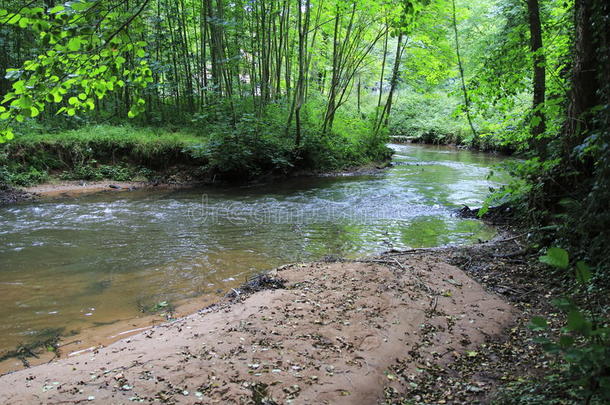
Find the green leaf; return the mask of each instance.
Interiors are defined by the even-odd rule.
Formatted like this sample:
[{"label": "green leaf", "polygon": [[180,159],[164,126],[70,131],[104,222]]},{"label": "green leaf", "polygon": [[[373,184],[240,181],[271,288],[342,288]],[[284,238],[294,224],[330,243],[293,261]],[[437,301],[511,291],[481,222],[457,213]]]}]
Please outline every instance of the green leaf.
[{"label": "green leaf", "polygon": [[80,49],[81,45],[81,39],[77,37],[74,37],[70,39],[67,45],[68,49],[71,51],[77,51]]},{"label": "green leaf", "polygon": [[0,143],[2,143],[6,140],[10,140],[14,138],[14,135],[11,129],[6,129],[1,131],[0,132]]},{"label": "green leaf", "polygon": [[31,97],[26,95],[26,96],[21,97],[18,101],[19,106],[24,109],[28,109],[32,107],[33,105],[33,101]]},{"label": "green leaf", "polygon": [[554,247],[548,249],[546,255],[544,255],[539,258],[540,262],[541,262],[560,269],[567,269],[569,265],[569,257],[568,253],[565,249]]},{"label": "green leaf", "polygon": [[26,90],[26,83],[24,80],[20,80],[14,83],[13,84],[13,89],[14,89],[16,94],[23,94]]},{"label": "green leaf", "polygon": [[68,102],[70,105],[74,105],[78,104],[79,101],[77,97],[70,97],[68,101]]},{"label": "green leaf", "polygon": [[538,115],[534,115],[531,120],[531,123],[530,123],[532,127],[536,127],[537,126],[541,123],[541,119]]},{"label": "green leaf", "polygon": [[33,118],[34,118],[40,114],[40,112],[37,107],[32,106],[30,109],[30,117]]},{"label": "green leaf", "polygon": [[575,349],[568,349],[564,354],[564,356],[565,360],[571,363],[580,363],[583,357],[583,353],[581,350]]},{"label": "green leaf", "polygon": [[478,218],[482,218],[489,210],[490,206],[488,201],[486,201],[482,204],[484,205],[479,209],[477,214]]},{"label": "green leaf", "polygon": [[90,6],[90,4],[86,1],[72,1],[71,3],[70,1],[70,6],[73,10],[78,11],[83,11],[87,10]]},{"label": "green leaf", "polygon": [[586,333],[588,329],[589,323],[581,312],[577,310],[573,310],[568,313],[567,320],[567,328],[572,331],[577,331],[582,333]]},{"label": "green leaf", "polygon": [[574,304],[569,299],[565,298],[559,298],[557,299],[553,299],[551,302],[554,306],[560,309],[565,312],[569,312],[575,308]]},{"label": "green leaf", "polygon": [[548,328],[548,324],[546,319],[541,317],[533,317],[530,321],[530,322],[528,326],[531,330],[538,331],[546,330]]},{"label": "green leaf", "polygon": [[128,117],[131,118],[135,118],[136,114],[137,113],[134,113],[131,109],[128,113]]},{"label": "green leaf", "polygon": [[560,347],[561,346],[565,348],[570,347],[574,344],[575,339],[573,337],[566,335],[562,335],[559,340]]},{"label": "green leaf", "polygon": [[582,261],[578,261],[576,264],[576,268],[575,273],[577,281],[582,284],[586,284],[590,281],[591,277],[591,273],[590,268],[586,263]]},{"label": "green leaf", "polygon": [[65,10],[65,7],[61,5],[59,5],[50,9],[49,12],[51,14],[56,14]]},{"label": "green leaf", "polygon": [[8,69],[6,73],[5,78],[8,80],[15,80],[19,78],[22,75],[23,71],[16,69]]},{"label": "green leaf", "polygon": [[546,343],[545,342],[542,346],[545,351],[552,354],[557,354],[561,353],[561,347],[557,344],[550,342]]}]

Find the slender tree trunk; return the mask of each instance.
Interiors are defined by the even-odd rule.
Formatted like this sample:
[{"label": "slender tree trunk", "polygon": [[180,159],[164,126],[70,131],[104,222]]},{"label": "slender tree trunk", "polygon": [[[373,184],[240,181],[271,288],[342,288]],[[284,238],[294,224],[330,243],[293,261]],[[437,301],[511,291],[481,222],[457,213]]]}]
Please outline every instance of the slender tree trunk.
[{"label": "slender tree trunk", "polygon": [[541,158],[546,158],[546,142],[542,139],[538,139],[546,131],[546,126],[544,110],[546,81],[545,72],[545,57],[543,51],[543,47],[542,30],[540,17],[539,4],[538,0],[527,0],[528,14],[530,33],[530,46],[533,56],[533,116],[535,121],[531,127],[531,133]]},{"label": "slender tree trunk", "polygon": [[[296,92],[297,102],[296,100],[295,115],[296,128],[295,143],[296,147],[299,147],[301,142],[301,118],[300,114],[304,101],[307,70],[308,33],[309,29],[310,13],[311,3],[310,5],[310,0],[306,0],[305,9],[305,18],[299,33],[299,78]],[[299,19],[302,19],[301,15],[299,15]]]},{"label": "slender tree trunk", "polygon": [[202,78],[203,84],[201,92],[202,103],[203,105],[207,104],[208,78],[207,53],[208,27],[206,22],[207,16],[205,3],[201,3],[200,20],[200,38],[201,60],[201,70],[199,74],[203,76]]},{"label": "slender tree trunk", "polygon": [[361,113],[361,78],[360,75],[358,79],[357,92],[357,109],[359,116]]},{"label": "slender tree trunk", "polygon": [[[375,116],[375,123],[377,123],[379,119],[379,116],[381,112],[383,89],[385,72],[385,68],[387,56],[388,43],[389,33],[389,29],[386,33],[384,43],[380,77],[379,84],[379,94],[378,98],[376,111]],[[386,26],[387,28],[387,23]]]},{"label": "slender tree trunk", "polygon": [[298,149],[301,143],[301,119],[300,112],[304,103],[307,65],[308,34],[310,17],[310,11],[311,5],[310,0],[307,0],[304,6],[305,10],[304,13],[301,0],[297,0],[297,21],[298,43],[298,76],[295,91],[294,98],[292,102],[286,127],[286,132],[290,130],[293,114],[295,118],[296,133],[295,134],[295,145]]},{"label": "slender tree trunk", "polygon": [[182,56],[182,60],[184,68],[184,81],[185,87],[184,91],[187,107],[187,111],[194,112],[193,88],[191,66],[191,56],[189,51],[190,47],[188,34],[187,31],[186,9],[184,0],[180,0],[177,4],[177,9],[179,16],[178,24],[180,25],[179,34],[181,45],[180,49]]},{"label": "slender tree trunk", "polygon": [[398,85],[400,68],[403,52],[405,48],[403,44],[404,33],[401,30],[397,42],[394,65],[393,67],[389,93],[387,99],[376,126],[375,130],[375,134],[378,134],[380,130],[383,126],[388,126],[393,100],[393,96]]},{"label": "slender tree trunk", "polygon": [[468,94],[466,85],[463,65],[461,57],[457,24],[456,9],[455,0],[452,0],[452,18],[454,34],[456,53],[461,81],[461,85],[464,99],[464,103],[467,119],[473,135],[473,140],[476,144],[478,141],[478,135],[475,129],[472,121],[470,104],[470,100]]}]

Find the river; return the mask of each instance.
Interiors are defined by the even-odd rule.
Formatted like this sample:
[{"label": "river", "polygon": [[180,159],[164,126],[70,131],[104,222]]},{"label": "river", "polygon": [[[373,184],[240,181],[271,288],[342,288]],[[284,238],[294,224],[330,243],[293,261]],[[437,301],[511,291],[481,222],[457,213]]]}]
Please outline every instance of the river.
[{"label": "river", "polygon": [[506,180],[506,176],[488,178],[491,168],[504,160],[498,156],[448,148],[411,145],[392,145],[395,151],[394,166],[384,171],[364,175],[292,178],[263,185],[158,192],[142,191],[107,193],[13,205],[0,210],[0,354],[47,328],[62,328],[66,331],[77,331],[142,316],[142,310],[204,294],[222,294],[254,273],[289,262],[318,260],[328,256],[353,258],[391,249],[473,243],[493,237],[495,230],[479,221],[456,217],[455,210],[464,204],[479,206],[490,188]]}]

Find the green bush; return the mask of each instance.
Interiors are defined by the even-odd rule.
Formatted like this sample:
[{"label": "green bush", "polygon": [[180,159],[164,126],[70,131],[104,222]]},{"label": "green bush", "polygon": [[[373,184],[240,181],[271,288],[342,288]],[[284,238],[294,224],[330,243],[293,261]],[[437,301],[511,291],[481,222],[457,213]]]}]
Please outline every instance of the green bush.
[{"label": "green bush", "polygon": [[460,144],[468,137],[468,130],[462,118],[456,118],[453,113],[456,109],[458,104],[454,99],[446,95],[434,93],[428,94],[421,94],[404,90],[399,93],[390,119],[389,130],[392,135],[412,136],[425,143],[453,143]]},{"label": "green bush", "polygon": [[188,146],[187,150],[192,156],[206,160],[208,172],[232,179],[247,179],[267,173],[286,174],[293,170],[299,169],[315,171],[334,170],[386,159],[392,156],[385,145],[386,137],[372,137],[372,128],[348,106],[337,115],[332,133],[323,134],[320,128],[323,113],[324,103],[320,100],[312,99],[303,107],[301,117],[302,136],[300,145],[296,147],[294,120],[290,128],[286,130],[287,116],[288,112],[284,103],[270,104],[262,114],[240,113],[237,121],[234,126],[227,120],[206,127],[206,132],[210,134],[208,141],[203,145]]},{"label": "green bush", "polygon": [[[142,174],[146,169],[145,177],[163,177],[164,172],[187,170],[190,177],[218,176],[228,180],[246,180],[269,173],[286,174],[294,170],[320,171],[340,169],[386,159],[392,155],[385,145],[387,139],[384,135],[372,136],[372,125],[349,103],[337,113],[332,132],[323,135],[320,128],[325,107],[324,99],[312,98],[302,109],[301,119],[302,135],[300,144],[296,146],[294,117],[290,128],[286,128],[289,104],[284,101],[269,104],[263,111],[257,110],[251,103],[237,99],[230,105],[221,102],[206,108],[205,112],[194,116],[191,128],[179,130],[168,128],[143,128],[131,126],[90,125],[73,130],[45,133],[39,128],[31,128],[30,132],[20,134],[12,141],[0,146],[0,150],[14,168],[13,172],[32,172],[32,181],[41,181],[42,177],[35,178],[33,170],[43,173],[54,173],[65,179],[99,180],[103,179],[128,180]],[[6,178],[12,184],[18,184],[13,177]],[[19,179],[19,185],[27,180]]]},{"label": "green bush", "polygon": [[108,180],[123,181],[128,181],[133,179],[137,175],[137,171],[131,167],[120,165],[115,166],[109,165],[105,165],[95,166],[95,161],[88,163],[90,164],[78,166],[71,170],[61,174],[60,178],[67,180],[88,180],[92,181],[108,179]]},{"label": "green bush", "polygon": [[24,168],[19,168],[13,171],[8,166],[2,166],[0,169],[0,184],[4,184],[11,185],[28,187],[48,181],[49,177],[48,173],[44,171],[40,171],[34,167]]},{"label": "green bush", "polygon": [[477,135],[475,139],[461,106],[461,98],[454,94],[441,90],[424,94],[409,89],[405,89],[398,93],[390,119],[389,130],[392,135],[398,135],[414,137],[416,142],[432,144],[448,144],[465,145],[482,150],[500,150],[504,152],[512,152],[523,147],[523,140],[516,136],[516,132],[522,133],[524,129],[522,123],[516,124],[512,121],[508,121],[497,112],[489,116],[484,116],[480,113],[473,112],[473,120]]},{"label": "green bush", "polygon": [[47,165],[51,169],[70,168],[85,165],[91,160],[95,160],[105,164],[116,164],[123,162],[143,165],[160,166],[180,162],[189,158],[181,153],[185,146],[205,142],[204,138],[192,132],[173,132],[161,129],[141,128],[129,126],[119,126],[97,125],[73,130],[54,133],[34,133],[17,136],[13,141],[2,146],[13,162],[31,166]]},{"label": "green bush", "polygon": [[[563,298],[552,301],[554,305],[566,314],[566,324],[559,332],[559,336],[554,336],[546,319],[539,317],[533,317],[529,328],[545,334],[536,338],[536,342],[542,345],[546,352],[560,356],[565,362],[565,375],[568,381],[577,388],[583,400],[587,403],[595,402],[606,403],[610,400],[610,326],[607,321],[594,315],[591,309],[585,310],[576,305],[572,299]],[[569,253],[562,248],[549,248],[545,256],[540,257],[540,261],[561,271],[568,271],[570,267]],[[592,278],[591,270],[584,262],[580,261],[575,264],[573,270],[576,281],[586,290]]]}]

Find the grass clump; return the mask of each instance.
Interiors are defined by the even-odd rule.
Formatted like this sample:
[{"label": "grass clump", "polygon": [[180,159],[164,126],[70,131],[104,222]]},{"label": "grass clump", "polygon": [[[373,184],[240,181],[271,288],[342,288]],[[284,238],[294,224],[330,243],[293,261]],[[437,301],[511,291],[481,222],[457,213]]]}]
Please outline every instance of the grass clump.
[{"label": "grass clump", "polygon": [[96,125],[73,130],[43,133],[36,131],[22,134],[10,142],[3,145],[0,150],[0,183],[17,186],[30,186],[47,181],[54,177],[64,180],[113,180],[117,181],[148,180],[176,165],[203,165],[207,162],[190,152],[196,148],[202,148],[207,139],[192,132],[122,126]]}]

